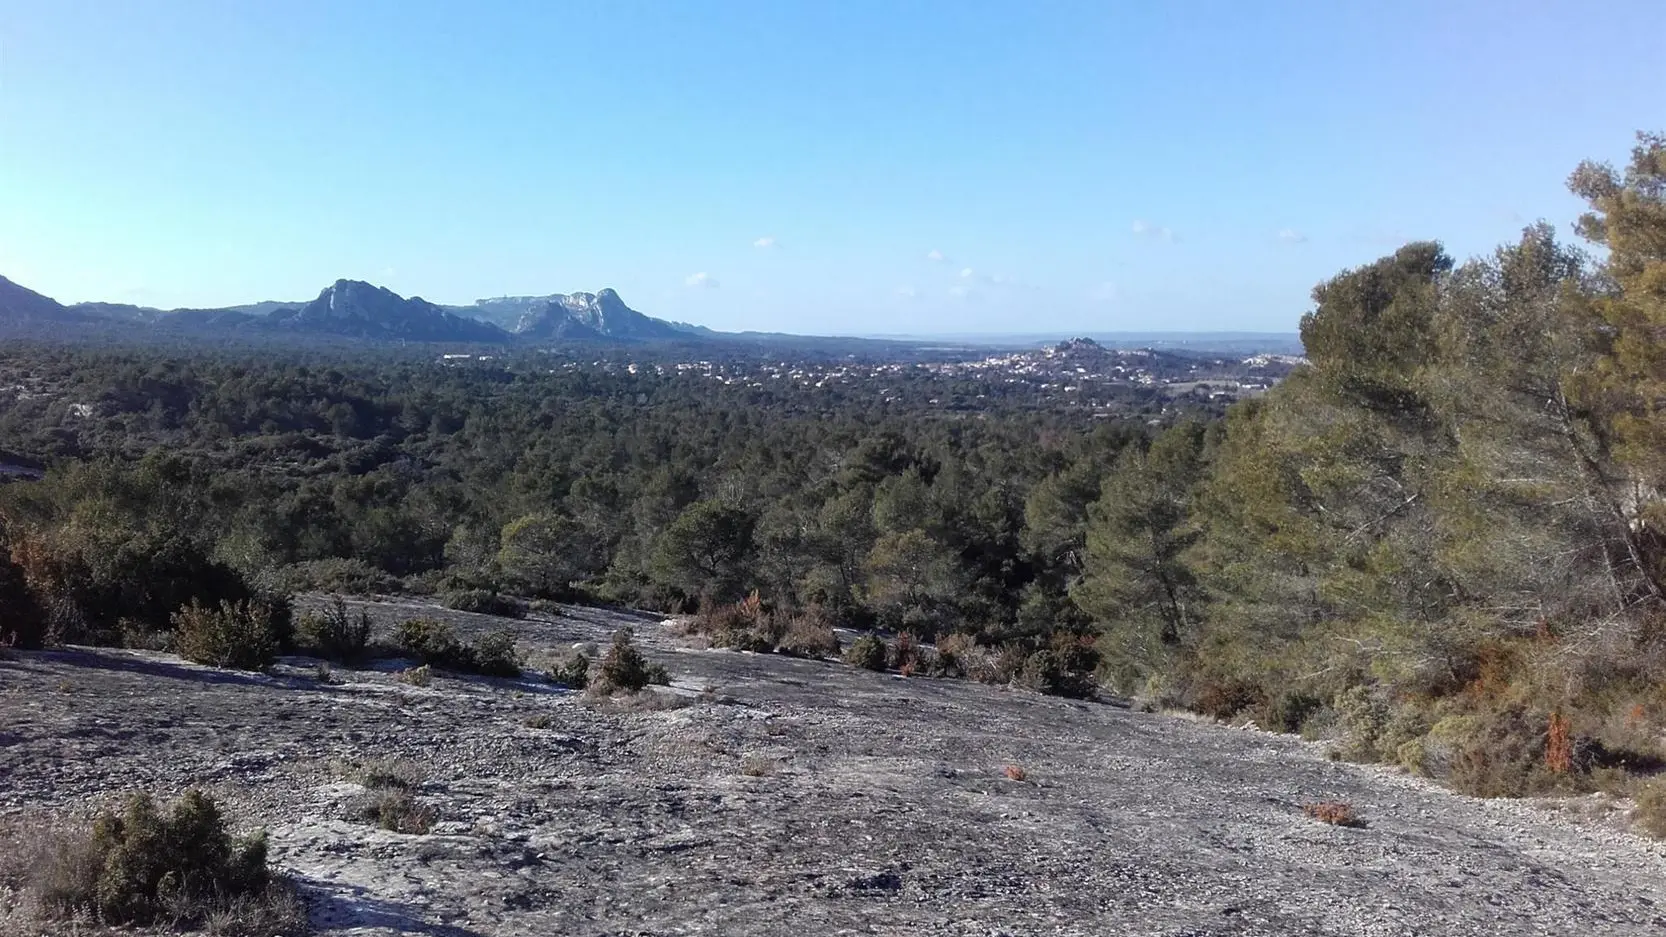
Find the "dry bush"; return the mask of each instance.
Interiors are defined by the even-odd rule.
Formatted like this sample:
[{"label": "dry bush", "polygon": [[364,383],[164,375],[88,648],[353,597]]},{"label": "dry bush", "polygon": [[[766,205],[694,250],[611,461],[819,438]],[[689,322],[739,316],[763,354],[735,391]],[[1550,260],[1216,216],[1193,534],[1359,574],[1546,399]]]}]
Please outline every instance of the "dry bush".
[{"label": "dry bush", "polygon": [[685,633],[705,636],[713,647],[762,653],[773,652],[786,633],[786,623],[767,607],[758,592],[754,591],[742,601],[730,604],[718,604],[703,600],[697,613],[684,624]]},{"label": "dry bush", "polygon": [[689,707],[695,702],[689,697],[672,692],[659,692],[649,688],[640,691],[615,695],[592,695],[586,701],[586,705],[598,710],[627,713],[649,713],[671,711]]},{"label": "dry bush", "polygon": [[890,649],[890,659],[889,663],[891,668],[910,676],[914,673],[918,662],[919,642],[913,634],[905,631],[897,635],[893,644]]},{"label": "dry bush", "polygon": [[1548,739],[1545,720],[1529,713],[1524,707],[1514,706],[1496,711],[1481,711],[1468,716],[1446,719],[1438,727],[1440,736],[1448,741],[1453,750],[1447,780],[1452,787],[1460,792],[1483,797],[1521,797],[1544,792],[1557,786],[1558,778],[1547,767],[1545,761]]},{"label": "dry bush", "polygon": [[1009,685],[1022,667],[1029,654],[1021,645],[1009,644],[994,649],[982,648],[966,652],[963,658],[966,674],[977,682],[995,685]]},{"label": "dry bush", "polygon": [[1218,720],[1226,721],[1247,710],[1261,709],[1267,705],[1267,694],[1257,682],[1238,677],[1202,673],[1194,681],[1191,690],[1191,708],[1195,711]]},{"label": "dry bush", "polygon": [[366,763],[357,770],[357,779],[366,789],[366,793],[354,801],[353,812],[357,818],[375,823],[388,831],[405,834],[420,834],[428,832],[437,818],[434,808],[418,800],[415,794],[426,778],[426,772],[418,765],[410,761],[397,759],[378,759]]},{"label": "dry bush", "polygon": [[430,665],[424,664],[417,667],[401,670],[396,674],[396,678],[399,682],[422,688],[430,687],[432,680],[432,669]]},{"label": "dry bush", "polygon": [[367,788],[385,788],[411,790],[418,788],[426,780],[427,772],[417,763],[404,759],[385,758],[370,760],[359,766],[354,773],[358,782]]},{"label": "dry bush", "polygon": [[1322,801],[1302,805],[1303,812],[1309,817],[1331,825],[1352,828],[1363,828],[1366,824],[1355,812],[1351,804],[1343,801]]},{"label": "dry bush", "polygon": [[1650,836],[1661,839],[1666,839],[1666,779],[1656,779],[1647,782],[1640,787],[1635,798],[1635,807],[1631,815],[1632,822]]},{"label": "dry bush", "polygon": [[437,811],[431,806],[420,801],[407,790],[399,789],[381,789],[369,791],[358,800],[356,813],[363,819],[374,823],[384,829],[395,833],[415,835],[425,834],[431,830],[437,818]]},{"label": "dry bush", "polygon": [[795,616],[789,623],[776,648],[778,653],[804,658],[821,659],[837,657],[840,650],[840,644],[832,623],[820,611],[812,609]]},{"label": "dry bush", "polygon": [[356,661],[363,657],[372,634],[372,624],[368,612],[362,609],[355,615],[349,611],[344,600],[337,596],[332,605],[322,612],[308,612],[302,615],[297,623],[297,636],[301,645],[327,659],[343,663]]},{"label": "dry bush", "polygon": [[1023,767],[1015,764],[1009,764],[1004,769],[1003,773],[1006,778],[1015,782],[1023,782],[1027,780],[1027,772]]},{"label": "dry bush", "polygon": [[186,659],[216,667],[256,671],[263,670],[275,662],[280,646],[280,634],[274,620],[273,609],[263,601],[248,600],[234,602],[222,601],[215,609],[194,602],[173,614],[174,642],[179,654]]}]

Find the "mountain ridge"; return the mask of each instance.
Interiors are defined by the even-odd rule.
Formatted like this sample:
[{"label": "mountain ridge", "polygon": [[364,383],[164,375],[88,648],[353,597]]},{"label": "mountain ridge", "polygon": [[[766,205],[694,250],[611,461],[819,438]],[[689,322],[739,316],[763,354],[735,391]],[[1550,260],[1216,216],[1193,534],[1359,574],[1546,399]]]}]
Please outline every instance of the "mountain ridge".
[{"label": "mountain ridge", "polygon": [[292,302],[270,301],[221,307],[167,309],[98,301],[67,305],[0,276],[0,325],[38,328],[59,325],[143,328],[210,336],[242,334],[301,335],[380,341],[504,344],[545,341],[578,341],[632,343],[707,338],[630,308],[612,288],[591,292],[483,299],[465,307],[436,304],[417,296],[406,297],[364,280],[338,279],[310,300]]}]

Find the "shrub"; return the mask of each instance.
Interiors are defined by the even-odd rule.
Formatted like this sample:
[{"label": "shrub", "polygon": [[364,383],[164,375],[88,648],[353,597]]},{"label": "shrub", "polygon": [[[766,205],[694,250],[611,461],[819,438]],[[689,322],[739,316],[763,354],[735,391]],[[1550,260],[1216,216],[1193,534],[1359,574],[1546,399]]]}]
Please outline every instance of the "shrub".
[{"label": "shrub", "polygon": [[359,800],[359,814],[361,818],[374,823],[382,828],[395,833],[420,835],[430,832],[437,818],[437,812],[433,807],[418,800],[407,789],[376,789]]},{"label": "shrub", "polygon": [[401,622],[395,629],[394,641],[399,650],[423,664],[435,664],[454,668],[467,652],[465,645],[459,640],[454,629],[449,623],[434,618],[413,618]]},{"label": "shrub", "polygon": [[1009,764],[1004,769],[1003,773],[1006,778],[1015,782],[1024,782],[1027,778],[1027,772],[1023,767],[1015,764]]},{"label": "shrub", "polygon": [[975,636],[963,633],[955,633],[940,638],[936,645],[937,653],[931,672],[934,676],[953,677],[967,677],[967,664],[978,652]]},{"label": "shrub", "polygon": [[524,618],[526,614],[526,605],[515,599],[486,589],[471,589],[444,593],[441,597],[441,604],[455,610],[501,617]]},{"label": "shrub", "polygon": [[281,587],[291,592],[321,592],[359,595],[397,594],[403,590],[402,580],[358,558],[327,558],[296,563],[283,568],[278,572],[277,581]]},{"label": "shrub", "polygon": [[468,649],[468,656],[472,671],[488,676],[499,677],[518,677],[521,672],[521,663],[516,648],[515,635],[507,630],[501,628],[474,640]]},{"label": "shrub", "polygon": [[321,612],[308,612],[301,616],[297,629],[301,645],[330,660],[348,662],[362,658],[370,640],[372,625],[368,612],[362,609],[355,614],[349,611],[344,600],[338,596],[329,608]]},{"label": "shrub", "polygon": [[1365,826],[1364,821],[1357,816],[1351,804],[1341,801],[1324,801],[1302,805],[1306,815],[1321,822],[1337,826],[1353,828],[1361,828]]},{"label": "shrub", "polygon": [[582,689],[589,683],[589,659],[582,654],[574,653],[565,663],[549,671],[548,679],[552,682],[570,689]]},{"label": "shrub", "polygon": [[12,561],[8,549],[0,544],[0,647],[13,647],[25,649],[39,648],[46,642],[46,615],[27,586],[23,570]]},{"label": "shrub", "polygon": [[519,676],[521,668],[513,633],[506,630],[493,631],[468,644],[462,643],[450,623],[430,618],[414,618],[405,621],[396,626],[394,640],[401,652],[415,659],[421,664],[453,671],[503,677]]},{"label": "shrub", "polygon": [[1076,698],[1093,698],[1096,688],[1091,676],[1091,667],[1086,671],[1068,669],[1066,664],[1069,657],[1054,650],[1040,650],[1027,657],[1012,680],[1014,684],[1043,694]]},{"label": "shrub", "polygon": [[45,864],[37,889],[43,908],[60,917],[91,914],[107,924],[146,926],[160,921],[193,927],[243,902],[265,903],[272,896],[265,835],[235,839],[227,833],[224,820],[214,801],[197,790],[190,790],[164,815],[148,795],[133,795],[122,814],[106,813],[97,818],[89,837],[65,843]]},{"label": "shrub", "polygon": [[909,632],[903,632],[898,634],[890,650],[890,667],[907,675],[912,675],[917,663],[919,647],[918,642],[913,634]]},{"label": "shrub", "polygon": [[362,764],[357,771],[357,781],[365,787],[372,789],[391,789],[412,790],[420,786],[426,778],[426,773],[421,766],[411,761],[394,758],[378,758]]},{"label": "shrub", "polygon": [[855,640],[844,653],[843,660],[846,664],[881,673],[886,669],[887,659],[887,648],[884,641],[873,635],[865,635]]},{"label": "shrub", "polygon": [[808,612],[794,617],[789,624],[776,649],[781,654],[815,659],[835,657],[839,654],[840,644],[832,624],[817,612]]},{"label": "shrub", "polygon": [[964,666],[968,675],[978,682],[995,685],[1005,685],[1011,683],[1018,674],[1029,654],[1020,644],[1008,644],[994,650],[982,650],[968,657]]},{"label": "shrub", "polygon": [[1293,734],[1301,733],[1309,720],[1326,707],[1322,699],[1302,691],[1287,691],[1264,704],[1258,712],[1256,722],[1263,728],[1272,731]]},{"label": "shrub", "polygon": [[703,599],[698,611],[687,623],[688,631],[707,636],[714,647],[763,653],[774,652],[785,631],[784,626],[762,600],[758,592],[754,591],[742,601],[730,604],[719,604]]},{"label": "shrub", "polygon": [[174,614],[175,645],[181,656],[193,661],[217,667],[247,670],[263,670],[275,661],[280,643],[278,631],[274,626],[272,608],[266,603],[258,600],[221,603],[217,608],[209,608],[195,602]]},{"label": "shrub", "polygon": [[1657,838],[1666,839],[1666,779],[1653,779],[1642,785],[1636,796],[1635,808],[1632,814],[1632,821],[1649,835]]},{"label": "shrub", "polygon": [[1203,674],[1196,678],[1191,691],[1191,708],[1199,713],[1221,721],[1229,720],[1245,710],[1262,706],[1266,700],[1265,692],[1257,683],[1240,677]]},{"label": "shrub", "polygon": [[1542,716],[1536,717],[1521,707],[1509,707],[1502,710],[1477,713],[1468,718],[1442,720],[1441,735],[1454,746],[1447,782],[1460,792],[1483,797],[1522,797],[1553,787],[1556,780],[1543,762],[1547,744],[1547,722]]},{"label": "shrub", "polygon": [[621,691],[635,693],[652,684],[669,684],[669,677],[664,668],[650,663],[633,644],[633,631],[627,627],[616,632],[611,647],[600,663],[600,667],[588,686],[593,694],[605,696]]},{"label": "shrub", "polygon": [[[30,536],[14,541],[9,555],[34,597],[45,607],[49,629],[55,629],[61,641],[106,644],[116,643],[121,635],[120,620],[126,618],[152,632],[171,628],[173,614],[193,602],[212,607],[223,601],[236,602],[256,598],[248,583],[233,568],[213,560],[196,541],[182,535],[162,535],[114,527],[70,525],[57,530],[49,536]],[[275,621],[281,639],[283,621]]]}]

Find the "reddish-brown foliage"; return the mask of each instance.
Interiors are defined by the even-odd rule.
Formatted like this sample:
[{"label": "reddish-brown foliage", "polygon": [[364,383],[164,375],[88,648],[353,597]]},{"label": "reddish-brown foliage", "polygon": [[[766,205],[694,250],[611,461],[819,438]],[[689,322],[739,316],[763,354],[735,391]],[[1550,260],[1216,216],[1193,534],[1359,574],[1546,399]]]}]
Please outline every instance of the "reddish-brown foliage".
[{"label": "reddish-brown foliage", "polygon": [[1558,712],[1550,715],[1549,720],[1545,756],[1546,765],[1549,771],[1555,774],[1565,774],[1573,770],[1574,748],[1570,720]]}]

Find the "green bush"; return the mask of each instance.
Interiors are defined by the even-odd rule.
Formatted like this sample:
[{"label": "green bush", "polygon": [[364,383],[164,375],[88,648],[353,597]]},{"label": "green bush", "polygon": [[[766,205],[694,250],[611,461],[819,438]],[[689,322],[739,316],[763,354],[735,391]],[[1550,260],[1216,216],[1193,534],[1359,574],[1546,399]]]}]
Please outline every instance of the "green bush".
[{"label": "green bush", "polygon": [[583,689],[589,683],[589,659],[578,653],[574,653],[565,663],[551,670],[547,678],[552,682],[570,689]]},{"label": "green bush", "polygon": [[368,611],[361,609],[355,614],[349,611],[344,600],[337,597],[330,607],[321,612],[309,612],[302,615],[297,626],[298,637],[301,645],[327,659],[340,662],[350,662],[363,658],[373,629]]},{"label": "green bush", "polygon": [[1325,708],[1324,701],[1312,694],[1301,691],[1288,691],[1272,699],[1262,707],[1256,719],[1258,725],[1271,731],[1293,734],[1301,733],[1308,721]]},{"label": "green bush", "polygon": [[217,608],[210,608],[194,602],[174,614],[174,646],[181,656],[193,661],[217,667],[256,671],[265,669],[275,661],[281,644],[272,606],[260,600],[221,602]]},{"label": "green bush", "polygon": [[394,640],[399,649],[419,663],[453,671],[500,677],[514,677],[522,673],[513,633],[507,630],[492,631],[468,645],[461,641],[449,623],[429,618],[407,619],[395,628]]},{"label": "green bush", "polygon": [[264,834],[236,840],[228,834],[221,814],[214,801],[197,790],[188,791],[164,816],[149,795],[133,795],[122,814],[106,813],[97,818],[89,837],[68,842],[47,862],[37,887],[42,906],[61,917],[90,914],[106,924],[147,926],[158,922],[194,927],[236,903],[265,900],[271,883]]},{"label": "green bush", "polygon": [[637,692],[652,684],[669,684],[669,676],[663,667],[650,663],[633,644],[633,630],[624,627],[615,633],[611,647],[602,660],[597,672],[589,684],[590,691],[597,695],[610,695],[616,692]]},{"label": "green bush", "polygon": [[292,564],[279,570],[277,576],[278,583],[285,589],[292,592],[319,592],[364,595],[396,594],[404,590],[400,579],[358,558],[327,558]]},{"label": "green bush", "polygon": [[513,618],[524,618],[526,614],[526,605],[515,599],[492,591],[481,589],[472,589],[444,593],[441,597],[441,604],[455,610],[473,613]]},{"label": "green bush", "polygon": [[475,640],[468,649],[468,656],[472,671],[483,675],[497,677],[518,677],[521,672],[521,662],[517,652],[514,634],[505,628],[491,632]]},{"label": "green bush", "polygon": [[467,649],[457,636],[455,630],[449,623],[434,618],[412,618],[402,622],[395,628],[394,641],[399,650],[422,664],[430,664],[453,669],[466,669],[457,666],[466,660]]},{"label": "green bush", "polygon": [[23,570],[11,560],[8,547],[0,542],[0,647],[31,649],[42,647],[46,637],[46,615],[27,586]]},{"label": "green bush", "polygon": [[882,672],[886,669],[888,652],[887,646],[883,640],[873,635],[865,635],[856,639],[843,654],[843,661],[847,664],[871,671]]},{"label": "green bush", "polygon": [[23,537],[11,545],[11,559],[20,569],[33,597],[47,610],[49,624],[65,642],[113,645],[122,639],[122,619],[130,621],[127,630],[165,631],[170,628],[173,614],[193,602],[208,606],[254,599],[255,594],[243,577],[230,567],[212,559],[197,541],[184,535],[143,532],[118,527],[68,525],[44,535]]}]

